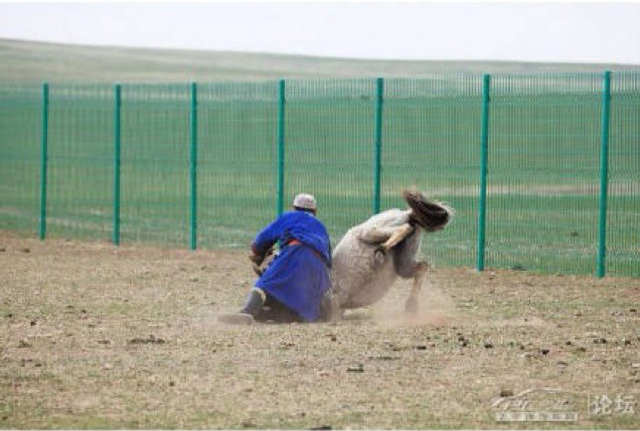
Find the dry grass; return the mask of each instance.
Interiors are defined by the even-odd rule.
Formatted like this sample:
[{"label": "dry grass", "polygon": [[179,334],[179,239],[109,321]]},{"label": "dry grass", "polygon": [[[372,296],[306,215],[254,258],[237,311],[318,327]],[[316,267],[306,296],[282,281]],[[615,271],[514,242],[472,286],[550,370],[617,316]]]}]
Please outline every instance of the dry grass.
[{"label": "dry grass", "polygon": [[[196,251],[134,247],[55,240],[43,242],[0,231],[0,428],[305,428],[327,426],[335,428],[484,428],[519,427],[640,428],[640,405],[633,414],[590,415],[587,408],[590,395],[629,395],[640,401],[640,280],[530,275],[524,272],[504,271],[477,273],[470,269],[434,269],[430,276],[419,316],[407,317],[400,311],[409,286],[403,282],[376,308],[352,312],[345,321],[333,324],[222,326],[215,322],[217,312],[237,309],[254,278],[243,253],[230,251]],[[560,424],[551,422],[496,423],[493,402],[528,389],[557,388],[577,399],[578,422]]]}]

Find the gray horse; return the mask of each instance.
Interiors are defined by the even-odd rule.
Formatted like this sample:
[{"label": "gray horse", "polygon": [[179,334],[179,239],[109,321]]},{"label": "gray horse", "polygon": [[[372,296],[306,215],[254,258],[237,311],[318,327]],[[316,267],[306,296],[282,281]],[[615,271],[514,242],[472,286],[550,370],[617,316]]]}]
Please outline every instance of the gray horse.
[{"label": "gray horse", "polygon": [[405,305],[405,311],[416,312],[418,308],[418,296],[428,268],[427,263],[415,260],[420,248],[422,231],[431,232],[443,229],[453,216],[453,210],[444,204],[427,200],[420,192],[404,191],[402,195],[409,206],[408,210],[391,209],[373,216],[363,223],[351,228],[336,246],[333,254],[332,287],[327,296],[324,306],[328,308],[327,319],[340,318],[346,309],[353,309],[373,304],[386,294],[398,277],[413,278],[413,286]]}]

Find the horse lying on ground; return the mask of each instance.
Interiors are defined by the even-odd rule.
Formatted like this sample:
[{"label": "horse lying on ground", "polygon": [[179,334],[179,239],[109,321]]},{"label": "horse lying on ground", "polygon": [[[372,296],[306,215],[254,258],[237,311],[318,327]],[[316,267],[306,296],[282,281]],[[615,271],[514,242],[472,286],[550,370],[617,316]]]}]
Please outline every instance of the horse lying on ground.
[{"label": "horse lying on ground", "polygon": [[420,248],[422,231],[431,232],[443,229],[453,216],[453,210],[444,204],[428,200],[419,192],[405,191],[403,197],[409,206],[408,210],[391,209],[373,216],[363,223],[350,229],[337,245],[333,253],[333,266],[331,271],[332,287],[326,296],[325,307],[329,307],[327,319],[336,319],[342,317],[344,310],[362,307],[373,304],[386,294],[398,277],[413,278],[413,286],[405,305],[405,310],[409,312],[417,312],[419,292],[426,277],[427,263],[415,260]]}]

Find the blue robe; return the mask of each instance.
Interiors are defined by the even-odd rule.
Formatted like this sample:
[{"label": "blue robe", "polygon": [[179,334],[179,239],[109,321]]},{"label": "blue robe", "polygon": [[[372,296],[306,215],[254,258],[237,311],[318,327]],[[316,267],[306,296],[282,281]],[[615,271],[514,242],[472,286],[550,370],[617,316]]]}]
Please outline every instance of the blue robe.
[{"label": "blue robe", "polygon": [[[316,321],[320,313],[320,304],[323,296],[330,286],[329,269],[331,265],[331,249],[329,237],[323,224],[313,214],[303,211],[291,211],[283,214],[257,234],[252,246],[262,254],[278,241],[281,247],[280,253],[268,267],[255,284],[284,305],[298,313],[306,321]],[[290,244],[291,240],[297,240],[301,244]]]}]

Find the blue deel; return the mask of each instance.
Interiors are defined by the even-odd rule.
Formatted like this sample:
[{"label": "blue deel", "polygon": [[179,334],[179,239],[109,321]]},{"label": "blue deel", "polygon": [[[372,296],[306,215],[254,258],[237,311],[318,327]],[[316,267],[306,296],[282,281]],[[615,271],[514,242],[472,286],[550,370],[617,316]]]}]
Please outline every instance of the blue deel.
[{"label": "blue deel", "polygon": [[[292,211],[284,213],[257,234],[252,246],[260,253],[264,252],[278,241],[281,247],[280,253],[268,267],[255,284],[283,304],[296,312],[306,321],[316,321],[319,316],[321,299],[330,286],[329,269],[331,265],[331,249],[329,237],[323,224],[313,214],[303,211]],[[297,240],[301,244],[288,244],[293,240]]]}]

